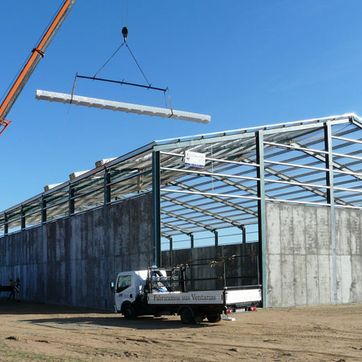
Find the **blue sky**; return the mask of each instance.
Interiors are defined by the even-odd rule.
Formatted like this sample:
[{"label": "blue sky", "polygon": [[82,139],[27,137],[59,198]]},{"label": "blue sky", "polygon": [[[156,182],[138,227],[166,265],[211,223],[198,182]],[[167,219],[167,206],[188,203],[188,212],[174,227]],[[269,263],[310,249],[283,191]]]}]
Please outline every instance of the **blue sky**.
[{"label": "blue sky", "polygon": [[[254,0],[197,0],[170,1],[150,0],[78,0],[48,49],[45,57],[41,62],[8,116],[14,122],[0,139],[2,155],[1,169],[0,211],[41,192],[44,185],[64,181],[71,172],[92,168],[96,160],[121,155],[152,140],[232,129],[351,112],[362,113],[362,96],[360,88],[362,73],[362,29],[360,25],[362,2],[357,0]],[[129,43],[153,85],[170,87],[173,107],[177,109],[212,114],[212,124],[203,125],[173,120],[153,118],[37,101],[34,96],[36,88],[70,93],[75,72],[92,75],[121,42],[120,30],[125,24],[130,28]],[[62,1],[37,0],[33,1],[16,0],[0,2],[1,65],[0,70],[0,94],[5,91]],[[159,106],[164,106],[164,96],[148,92],[83,81],[77,84],[77,94]],[[105,77],[140,82],[142,78],[126,51],[122,50],[100,75]]]}]

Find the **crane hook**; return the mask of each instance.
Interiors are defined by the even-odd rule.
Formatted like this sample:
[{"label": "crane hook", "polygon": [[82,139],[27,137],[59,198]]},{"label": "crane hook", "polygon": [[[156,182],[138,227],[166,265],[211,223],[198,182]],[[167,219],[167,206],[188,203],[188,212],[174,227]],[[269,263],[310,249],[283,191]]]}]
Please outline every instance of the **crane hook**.
[{"label": "crane hook", "polygon": [[125,42],[128,36],[128,29],[126,26],[122,28],[122,35],[124,39]]}]

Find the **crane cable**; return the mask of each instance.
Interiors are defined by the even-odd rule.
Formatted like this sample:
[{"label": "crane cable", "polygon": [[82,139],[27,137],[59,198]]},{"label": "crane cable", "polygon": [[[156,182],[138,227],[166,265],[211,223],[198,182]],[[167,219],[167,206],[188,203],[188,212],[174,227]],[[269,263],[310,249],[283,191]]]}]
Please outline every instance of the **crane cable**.
[{"label": "crane cable", "polygon": [[[107,59],[99,69],[94,73],[93,78],[95,80],[102,80],[96,78],[102,70],[106,67],[117,54],[121,49],[121,48],[125,46],[145,81],[147,85],[150,89],[163,90],[164,96],[165,106],[170,109],[171,113],[170,118],[173,114],[173,110],[171,97],[170,92],[168,87],[163,89],[156,88],[152,87],[152,85],[145,73],[136,57],[128,43],[127,39],[129,33],[127,25],[128,19],[128,1],[124,0],[122,3],[122,20],[123,24],[126,24],[121,31],[123,37],[123,41]],[[76,85],[77,78],[91,78],[87,77],[78,76],[78,72],[75,77],[72,89],[72,93],[70,104],[72,103],[74,93]],[[132,85],[132,84],[122,81],[121,83],[125,84]]]},{"label": "crane cable", "polygon": [[118,52],[125,44],[125,42],[123,42],[112,54],[106,61],[95,73],[93,77],[96,78],[96,77],[107,65],[113,58]]},{"label": "crane cable", "polygon": [[136,57],[129,46],[127,41],[128,33],[128,29],[126,26],[122,28],[123,43],[120,44],[117,48],[111,55],[98,70],[94,73],[93,77],[96,78],[99,73],[107,66],[109,62],[113,59],[123,46],[127,46],[126,47],[131,57],[135,63],[138,69],[142,75],[148,86],[152,86],[152,85],[149,80]]},{"label": "crane cable", "polygon": [[[126,40],[126,38],[124,38],[124,43],[134,61],[142,75],[148,85],[151,86],[151,84],[148,79],[141,67],[134,54],[133,53]],[[128,33],[128,30],[127,31]]]}]

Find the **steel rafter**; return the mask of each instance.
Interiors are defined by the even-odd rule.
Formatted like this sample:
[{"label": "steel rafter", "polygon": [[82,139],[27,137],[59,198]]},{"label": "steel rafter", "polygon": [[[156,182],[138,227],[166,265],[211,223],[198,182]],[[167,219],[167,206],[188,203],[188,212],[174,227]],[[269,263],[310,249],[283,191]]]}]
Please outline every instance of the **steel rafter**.
[{"label": "steel rafter", "polygon": [[177,219],[184,221],[185,221],[190,224],[193,224],[200,227],[204,229],[212,232],[216,230],[216,229],[211,227],[208,225],[193,219],[185,217],[182,215],[178,214],[168,211],[161,210],[161,218],[162,220],[162,215],[165,215],[172,218]]},{"label": "steel rafter", "polygon": [[[350,176],[355,178],[358,180],[362,180],[362,175],[360,175],[347,167],[333,160],[333,168],[337,168],[339,170],[346,172],[346,175],[350,175]],[[303,152],[313,157],[322,162],[326,162],[326,158],[324,155],[318,154],[312,151],[308,151],[304,150]],[[291,143],[297,147],[304,147],[304,146],[299,144],[295,142],[296,143]]]},{"label": "steel rafter", "polygon": [[179,228],[179,227],[169,223],[164,223],[166,222],[161,221],[161,227],[164,227],[178,232],[182,234],[189,235],[193,233],[193,231],[183,228]]},{"label": "steel rafter", "polygon": [[[225,205],[252,215],[257,217],[257,212],[253,211],[248,208],[240,206],[240,205],[233,203],[229,201],[216,196],[214,196],[206,195],[205,197]],[[187,190],[196,192],[200,191],[201,192],[198,188],[183,184],[182,182],[172,181],[171,180],[168,184],[180,187]]]},{"label": "steel rafter", "polygon": [[201,214],[209,216],[215,219],[220,220],[231,225],[236,227],[240,227],[244,225],[239,223],[233,220],[219,215],[203,209],[199,207],[190,205],[190,204],[180,201],[177,199],[162,195],[161,198],[162,199],[166,201],[170,202],[188,209],[190,209]]}]

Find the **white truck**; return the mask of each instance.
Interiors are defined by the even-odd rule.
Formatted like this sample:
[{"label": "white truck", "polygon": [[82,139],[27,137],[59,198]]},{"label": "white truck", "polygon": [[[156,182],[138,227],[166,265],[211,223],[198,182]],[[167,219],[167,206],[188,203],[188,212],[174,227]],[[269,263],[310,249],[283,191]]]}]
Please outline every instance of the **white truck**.
[{"label": "white truck", "polygon": [[145,270],[122,272],[118,273],[115,283],[111,282],[111,289],[114,293],[115,303],[115,312],[120,313],[127,319],[132,319],[142,315],[152,315],[156,316],[167,315],[179,315],[183,324],[192,324],[202,322],[206,317],[209,323],[215,323],[220,321],[222,313],[236,312],[240,308],[257,305],[261,300],[261,286],[233,287],[216,290],[206,290],[186,291],[185,273],[183,268],[175,268],[169,276],[167,276],[166,270],[153,267]]}]

